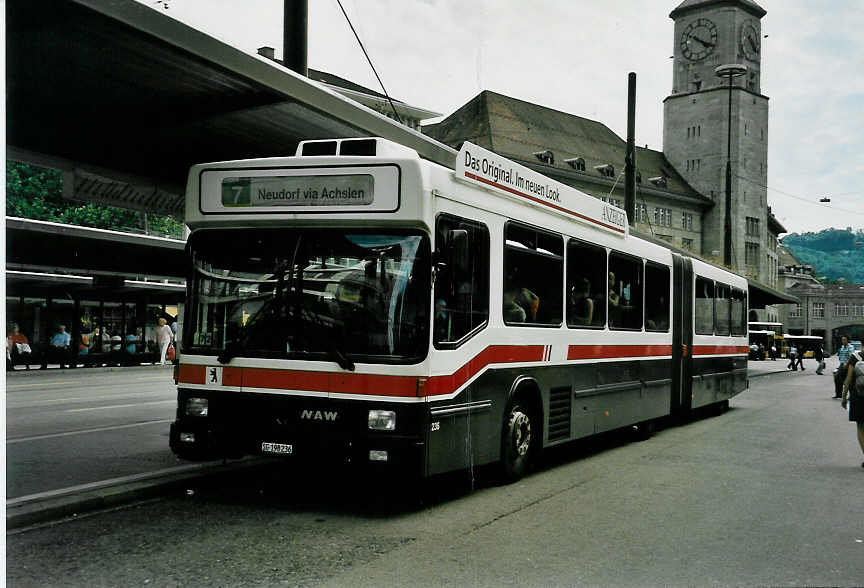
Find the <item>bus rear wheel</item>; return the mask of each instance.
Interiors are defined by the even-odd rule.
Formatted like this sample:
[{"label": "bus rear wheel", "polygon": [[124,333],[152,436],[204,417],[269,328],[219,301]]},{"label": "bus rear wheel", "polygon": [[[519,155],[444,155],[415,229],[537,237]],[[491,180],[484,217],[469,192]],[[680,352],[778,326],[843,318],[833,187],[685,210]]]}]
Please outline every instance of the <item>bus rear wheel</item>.
[{"label": "bus rear wheel", "polygon": [[536,436],[539,430],[535,425],[532,412],[526,404],[518,399],[512,399],[508,404],[508,408],[505,413],[504,424],[502,434],[501,461],[503,478],[507,482],[513,482],[520,479],[527,473],[533,456],[536,443]]}]

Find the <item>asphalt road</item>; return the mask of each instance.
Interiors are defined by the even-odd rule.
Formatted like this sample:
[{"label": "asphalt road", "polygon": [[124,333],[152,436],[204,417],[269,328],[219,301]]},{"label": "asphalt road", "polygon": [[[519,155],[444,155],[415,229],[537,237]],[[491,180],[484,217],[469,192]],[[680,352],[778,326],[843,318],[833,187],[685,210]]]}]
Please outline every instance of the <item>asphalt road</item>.
[{"label": "asphalt road", "polygon": [[181,465],[168,449],[168,429],[176,408],[176,392],[170,367],[153,366],[112,371],[101,369],[53,370],[37,373],[14,373],[6,380],[6,498],[17,498]]},{"label": "asphalt road", "polygon": [[734,399],[727,414],[661,430],[648,442],[630,442],[622,436],[609,436],[548,454],[540,470],[514,485],[498,486],[482,473],[439,480],[423,493],[406,487],[387,486],[329,471],[297,471],[281,465],[224,479],[219,485],[192,485],[165,498],[7,534],[7,580],[10,586],[113,586],[124,585],[195,586],[368,586],[803,585],[861,586],[864,582],[864,468],[852,425],[831,395],[830,376],[818,377],[811,370],[755,377],[748,391]]}]

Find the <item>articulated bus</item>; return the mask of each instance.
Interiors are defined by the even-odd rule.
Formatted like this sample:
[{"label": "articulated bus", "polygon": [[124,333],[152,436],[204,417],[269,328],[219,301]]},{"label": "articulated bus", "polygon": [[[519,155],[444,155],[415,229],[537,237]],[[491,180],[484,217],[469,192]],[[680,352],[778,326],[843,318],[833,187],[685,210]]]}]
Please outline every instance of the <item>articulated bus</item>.
[{"label": "articulated bus", "polygon": [[247,455],[281,455],[290,460],[330,459],[422,477],[498,463],[506,480],[519,479],[543,449],[611,430],[631,428],[647,437],[660,418],[685,416],[702,407],[726,408],[730,398],[747,388],[747,280],[737,275],[630,234],[624,211],[470,143],[461,146],[455,171],[420,158],[415,151],[379,138],[302,142],[295,156],[195,165],[189,173],[186,210],[190,272],[177,379],[178,406],[169,441],[174,452],[182,458],[201,459]]}]

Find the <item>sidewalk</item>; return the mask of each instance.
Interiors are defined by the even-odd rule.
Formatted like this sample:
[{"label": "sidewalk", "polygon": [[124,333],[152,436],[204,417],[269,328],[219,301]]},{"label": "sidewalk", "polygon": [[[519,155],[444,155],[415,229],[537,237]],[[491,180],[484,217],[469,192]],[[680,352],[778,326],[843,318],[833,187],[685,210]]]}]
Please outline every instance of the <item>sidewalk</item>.
[{"label": "sidewalk", "polygon": [[6,378],[23,376],[30,377],[36,377],[47,374],[55,375],[59,371],[74,374],[97,374],[106,372],[123,371],[169,369],[173,368],[173,364],[168,363],[164,365],[154,364],[144,364],[132,366],[93,366],[85,367],[80,365],[75,368],[69,368],[61,369],[60,364],[49,364],[45,370],[40,369],[41,366],[37,364],[31,365],[29,370],[21,366],[17,366],[13,371],[5,370]]},{"label": "sidewalk", "polygon": [[[748,360],[748,377],[750,378],[781,373],[796,374],[794,375],[814,374],[818,364],[814,359],[805,359],[803,363],[805,367],[804,371],[793,371],[787,368],[789,360],[785,358],[779,358],[775,361],[768,359],[761,361]],[[830,380],[834,370],[838,367],[836,356],[825,358],[826,366],[822,376]]]}]

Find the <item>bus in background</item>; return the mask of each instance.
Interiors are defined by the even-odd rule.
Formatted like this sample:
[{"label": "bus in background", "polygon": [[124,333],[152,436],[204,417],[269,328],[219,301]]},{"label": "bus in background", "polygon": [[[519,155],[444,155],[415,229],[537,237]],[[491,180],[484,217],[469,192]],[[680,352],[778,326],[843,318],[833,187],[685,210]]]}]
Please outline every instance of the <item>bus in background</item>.
[{"label": "bus in background", "polygon": [[178,407],[169,442],[178,457],[193,459],[248,455],[279,455],[291,460],[335,460],[422,477],[495,463],[508,481],[522,477],[542,449],[611,430],[633,427],[646,438],[660,419],[687,416],[704,406],[721,410],[747,386],[747,281],[742,277],[654,242],[631,236],[624,211],[467,142],[463,145],[454,170],[420,159],[416,152],[381,138],[303,141],[294,156],[196,165],[190,170],[186,206],[190,274],[178,377]]},{"label": "bus in background", "polygon": [[794,345],[797,349],[799,354],[804,358],[814,358],[816,349],[824,344],[824,340],[822,336],[806,335],[798,335],[784,334],[784,340],[787,350]]},{"label": "bus in background", "polygon": [[[750,353],[749,358],[752,360],[763,360],[770,355],[771,346],[774,346],[776,357],[782,356],[783,348],[783,327],[782,323],[776,322],[770,322],[750,321],[748,324],[748,337],[750,348]],[[758,350],[754,352],[754,344]],[[758,345],[762,346],[761,350]]]}]

